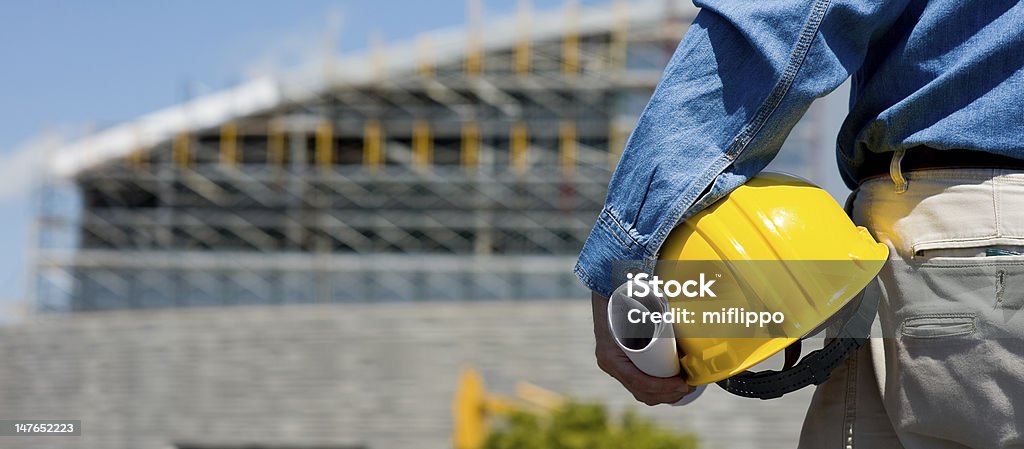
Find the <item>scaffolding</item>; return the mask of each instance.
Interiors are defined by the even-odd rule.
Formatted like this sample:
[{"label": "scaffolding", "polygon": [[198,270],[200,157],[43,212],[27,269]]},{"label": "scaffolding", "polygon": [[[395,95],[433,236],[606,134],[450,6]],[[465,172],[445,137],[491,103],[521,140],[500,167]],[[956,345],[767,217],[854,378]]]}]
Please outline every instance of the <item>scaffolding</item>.
[{"label": "scaffolding", "polygon": [[[604,200],[606,186],[628,132],[693,14],[664,14],[662,2],[633,7],[621,1],[599,11],[580,10],[574,3],[554,14],[535,15],[525,0],[512,20],[517,31],[495,41],[480,22],[480,4],[473,1],[461,56],[434,59],[440,38],[425,35],[415,40],[416,55],[406,69],[394,69],[378,39],[366,60],[373,74],[366,82],[327,80],[305,94],[288,96],[235,117],[202,121],[202,114],[186,115],[181,130],[113,157],[74,156],[92,162],[50,182],[41,194],[34,290],[36,309],[47,312],[266,303],[564,298],[584,294],[571,273],[572,264]],[[345,65],[321,73],[345,72]],[[659,9],[634,13],[638,7]]]}]

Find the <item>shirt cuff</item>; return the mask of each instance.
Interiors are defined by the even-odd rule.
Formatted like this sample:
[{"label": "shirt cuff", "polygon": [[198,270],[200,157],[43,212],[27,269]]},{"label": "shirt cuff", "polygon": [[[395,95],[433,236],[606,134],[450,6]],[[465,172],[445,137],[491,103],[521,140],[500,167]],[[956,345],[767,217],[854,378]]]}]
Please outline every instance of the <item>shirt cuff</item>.
[{"label": "shirt cuff", "polygon": [[649,272],[654,266],[654,256],[648,253],[645,247],[636,241],[608,208],[601,211],[589,236],[585,242],[574,271],[583,284],[591,290],[607,298],[617,286],[626,280],[625,275],[627,269],[638,269]]}]

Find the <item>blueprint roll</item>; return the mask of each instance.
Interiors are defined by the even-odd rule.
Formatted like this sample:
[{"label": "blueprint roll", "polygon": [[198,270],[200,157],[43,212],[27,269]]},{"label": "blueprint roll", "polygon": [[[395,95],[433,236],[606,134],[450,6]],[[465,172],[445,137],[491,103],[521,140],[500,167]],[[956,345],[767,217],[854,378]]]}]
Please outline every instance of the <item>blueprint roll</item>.
[{"label": "blueprint roll", "polygon": [[[681,371],[673,327],[670,323],[654,323],[649,320],[639,320],[644,312],[655,312],[664,313],[669,310],[668,301],[654,294],[650,288],[647,295],[629,295],[628,281],[616,289],[609,300],[608,307],[608,319],[612,335],[618,345],[638,369],[648,375],[665,378],[679,376]],[[688,404],[703,392],[705,386],[701,386],[673,406]]]}]

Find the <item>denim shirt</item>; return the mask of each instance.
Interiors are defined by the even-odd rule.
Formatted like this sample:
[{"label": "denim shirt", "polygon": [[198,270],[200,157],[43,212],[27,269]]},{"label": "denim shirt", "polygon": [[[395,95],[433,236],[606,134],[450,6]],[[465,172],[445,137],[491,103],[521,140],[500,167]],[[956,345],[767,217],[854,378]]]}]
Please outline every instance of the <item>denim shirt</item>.
[{"label": "denim shirt", "polygon": [[620,276],[611,269],[617,261],[633,261],[650,270],[667,235],[682,220],[696,214],[762,170],[778,152],[789,132],[814,99],[827,94],[852,75],[850,109],[837,140],[837,159],[845,182],[853,188],[867,152],[891,152],[924,145],[939,149],[971,149],[1024,158],[1024,5],[1013,1],[939,1],[768,0],[705,0],[695,2],[701,9],[668,64],[660,83],[636,124],[609,185],[608,196],[577,262],[575,273],[593,291],[608,297]]}]

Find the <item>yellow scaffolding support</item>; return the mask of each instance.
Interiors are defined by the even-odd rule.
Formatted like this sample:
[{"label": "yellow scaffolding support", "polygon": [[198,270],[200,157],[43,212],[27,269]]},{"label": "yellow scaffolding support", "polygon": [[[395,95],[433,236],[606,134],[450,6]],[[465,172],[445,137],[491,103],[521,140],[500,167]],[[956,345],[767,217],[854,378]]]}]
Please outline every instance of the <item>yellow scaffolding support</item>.
[{"label": "yellow scaffolding support", "polygon": [[146,165],[145,156],[145,151],[141,150],[135,150],[128,155],[128,166],[135,170],[138,170]]},{"label": "yellow scaffolding support", "polygon": [[146,158],[147,153],[144,149],[138,149],[131,152],[128,157],[128,164],[130,168],[135,169],[140,169],[146,166],[148,162]]},{"label": "yellow scaffolding support", "polygon": [[611,35],[611,42],[609,46],[609,59],[612,63],[612,67],[620,69],[626,66],[628,51],[629,10],[629,4],[624,0],[615,0],[613,8],[616,23]]},{"label": "yellow scaffolding support", "polygon": [[528,130],[527,125],[523,122],[516,122],[512,124],[511,133],[510,161],[514,171],[519,174],[525,173],[528,163]]},{"label": "yellow scaffolding support", "polygon": [[465,59],[465,72],[467,76],[473,77],[481,73],[483,69],[484,53],[481,41],[482,4],[480,0],[468,0],[467,5],[467,12],[469,27],[469,33],[467,45],[467,51]]},{"label": "yellow scaffolding support", "polygon": [[563,40],[562,59],[562,70],[564,75],[569,76],[577,76],[580,66],[579,33],[578,28],[579,10],[578,0],[567,0],[566,34]]},{"label": "yellow scaffolding support", "polygon": [[267,140],[268,150],[268,162],[277,167],[282,167],[285,162],[285,134],[282,126],[271,120],[268,130],[268,136]]},{"label": "yellow scaffolding support", "polygon": [[570,175],[575,172],[577,144],[576,135],[576,126],[575,122],[569,121],[564,121],[560,123],[559,132],[559,162],[564,175]]},{"label": "yellow scaffolding support", "polygon": [[237,125],[231,121],[222,125],[220,131],[220,164],[234,167],[238,162],[238,132]]},{"label": "yellow scaffolding support", "polygon": [[379,120],[375,119],[365,121],[364,130],[363,165],[375,171],[381,164],[383,159],[382,136],[381,126]]},{"label": "yellow scaffolding support", "polygon": [[334,153],[333,125],[329,122],[325,121],[318,124],[316,128],[315,141],[315,162],[318,167],[323,168],[328,168],[333,165]]},{"label": "yellow scaffolding support", "polygon": [[192,164],[191,139],[187,131],[183,131],[176,134],[172,142],[172,159],[174,163],[180,167],[186,167]]},{"label": "yellow scaffolding support", "polygon": [[478,124],[474,122],[465,122],[462,127],[461,163],[466,169],[474,169],[478,167],[478,157],[480,142],[480,134]]},{"label": "yellow scaffolding support", "polygon": [[433,158],[433,143],[430,126],[426,120],[417,120],[413,126],[413,135],[412,139],[413,153],[413,163],[416,168],[423,169],[429,168]]},{"label": "yellow scaffolding support", "polygon": [[148,164],[148,151],[140,145],[141,138],[139,129],[137,127],[133,129],[135,148],[132,152],[128,154],[126,161],[129,167],[136,170],[140,169]]},{"label": "yellow scaffolding support", "polygon": [[429,36],[425,35],[421,35],[417,40],[417,45],[419,49],[418,53],[420,58],[417,68],[417,73],[423,77],[433,77],[435,74],[435,70],[433,58],[433,44]]},{"label": "yellow scaffolding support", "polygon": [[530,40],[530,25],[532,9],[530,0],[519,0],[518,24],[517,25],[519,36],[515,49],[514,58],[514,71],[519,75],[529,74],[531,67]]}]

